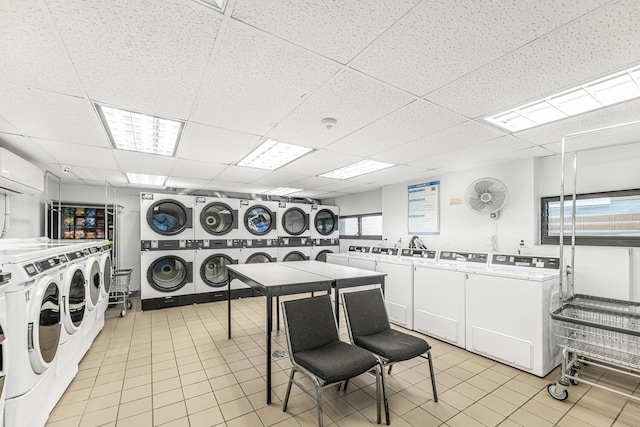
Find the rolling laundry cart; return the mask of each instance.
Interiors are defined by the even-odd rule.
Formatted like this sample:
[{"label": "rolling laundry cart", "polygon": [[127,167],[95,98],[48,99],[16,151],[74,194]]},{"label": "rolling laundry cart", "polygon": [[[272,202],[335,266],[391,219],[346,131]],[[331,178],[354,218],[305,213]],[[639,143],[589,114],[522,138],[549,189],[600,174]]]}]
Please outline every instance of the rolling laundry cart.
[{"label": "rolling laundry cart", "polygon": [[[578,374],[582,365],[599,367],[603,369],[627,375],[640,380],[640,303],[632,301],[614,299],[574,293],[574,273],[567,274],[568,297],[563,299],[562,274],[560,280],[560,307],[551,314],[557,344],[562,348],[562,363],[559,381],[547,385],[547,390],[552,397],[558,400],[566,400],[568,396],[568,388],[581,382],[591,386],[600,388],[639,402],[640,398],[624,391],[585,379]],[[640,124],[635,122],[569,135],[562,140],[562,163],[560,202],[560,259],[563,263],[564,197],[565,143],[565,138],[595,134],[602,131],[624,132],[626,127]],[[574,153],[574,178],[571,217],[572,224],[571,241],[571,265],[575,266],[577,155],[580,150]],[[626,145],[623,143],[606,146]]]},{"label": "rolling laundry cart", "polygon": [[132,303],[129,298],[130,294],[129,287],[132,273],[132,269],[114,270],[111,281],[111,285],[109,291],[109,303],[116,304],[122,303],[123,307],[119,315],[123,318],[126,314],[126,310],[132,308]]}]

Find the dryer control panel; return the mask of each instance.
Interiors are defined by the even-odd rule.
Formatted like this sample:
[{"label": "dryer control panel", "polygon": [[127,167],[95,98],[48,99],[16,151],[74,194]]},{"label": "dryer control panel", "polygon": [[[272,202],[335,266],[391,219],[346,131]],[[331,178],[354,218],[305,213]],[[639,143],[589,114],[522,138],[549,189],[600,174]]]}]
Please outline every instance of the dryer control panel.
[{"label": "dryer control panel", "polygon": [[558,270],[560,267],[559,258],[549,257],[528,256],[501,254],[493,254],[491,261],[491,266],[510,267],[535,268],[552,269]]}]

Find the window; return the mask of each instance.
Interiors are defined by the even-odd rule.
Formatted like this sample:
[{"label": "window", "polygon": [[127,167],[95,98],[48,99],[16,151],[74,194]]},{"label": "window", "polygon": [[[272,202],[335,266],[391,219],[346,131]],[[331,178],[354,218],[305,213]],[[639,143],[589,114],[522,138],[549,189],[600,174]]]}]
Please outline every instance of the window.
[{"label": "window", "polygon": [[343,216],[340,217],[340,238],[361,239],[381,239],[382,235],[382,214],[367,214],[365,215]]},{"label": "window", "polygon": [[[607,192],[582,194],[576,195],[576,212],[575,216],[576,224],[576,245],[605,246],[640,246],[640,189]],[[541,244],[558,244],[560,233],[560,197],[541,198]],[[564,209],[564,244],[571,244],[572,216],[572,195],[565,196]]]}]

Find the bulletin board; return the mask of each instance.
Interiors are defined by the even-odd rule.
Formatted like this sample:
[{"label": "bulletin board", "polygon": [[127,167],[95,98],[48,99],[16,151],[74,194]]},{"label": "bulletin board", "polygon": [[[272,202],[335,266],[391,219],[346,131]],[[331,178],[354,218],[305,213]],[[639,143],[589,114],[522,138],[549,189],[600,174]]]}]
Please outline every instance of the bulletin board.
[{"label": "bulletin board", "polygon": [[408,235],[440,235],[439,229],[440,225],[439,216],[440,210],[439,195],[440,181],[432,181],[434,182],[422,183],[408,186]]}]

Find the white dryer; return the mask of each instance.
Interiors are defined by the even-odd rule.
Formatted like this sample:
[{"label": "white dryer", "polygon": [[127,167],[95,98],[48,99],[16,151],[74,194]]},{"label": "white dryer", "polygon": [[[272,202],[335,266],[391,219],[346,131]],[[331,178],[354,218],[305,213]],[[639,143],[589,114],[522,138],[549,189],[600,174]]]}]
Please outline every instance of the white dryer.
[{"label": "white dryer", "polygon": [[238,262],[239,264],[254,263],[262,263],[275,262],[277,261],[278,253],[277,241],[272,239],[255,239],[251,240],[244,240],[239,253]]},{"label": "white dryer", "polygon": [[6,334],[11,343],[7,364],[10,368],[8,379],[5,385],[5,410],[4,419],[7,426],[43,426],[46,422],[49,414],[71,381],[56,377],[59,344],[61,336],[61,290],[67,260],[58,249],[24,249],[12,251],[13,255],[0,260],[2,271],[12,273],[12,281],[6,288],[5,298],[7,307],[6,316],[12,321],[6,325]]},{"label": "white dryer", "polygon": [[277,216],[279,223],[277,230],[277,235],[279,238],[288,237],[304,237],[311,238],[310,219],[311,205],[306,204],[278,202]]},{"label": "white dryer", "polygon": [[301,246],[299,247],[278,247],[277,256],[278,262],[283,262],[302,261],[310,259],[311,251],[311,246]]},{"label": "white dryer", "polygon": [[142,192],[140,196],[141,198],[140,203],[140,240],[194,240],[193,215],[195,198],[193,196],[181,195],[174,195]]},{"label": "white dryer", "polygon": [[339,239],[339,207],[335,206],[319,205],[311,205],[310,214],[310,219],[311,239]]},{"label": "white dryer", "polygon": [[195,303],[195,285],[194,280],[195,250],[185,250],[167,251],[160,250],[156,251],[141,251],[141,305],[144,310],[187,305]]},{"label": "white dryer", "polygon": [[239,216],[240,224],[238,228],[238,238],[243,239],[273,239],[277,238],[278,227],[277,222],[277,202],[265,201],[240,200],[240,205]]},{"label": "white dryer", "polygon": [[[227,266],[233,264],[238,264],[238,260],[240,256],[241,249],[235,248],[224,248],[226,249],[199,250],[196,252],[195,263],[195,283],[196,303],[202,303],[222,300],[227,298],[227,293],[229,281]],[[234,280],[231,284],[231,288],[232,298],[244,297],[253,295],[251,289],[245,284],[238,280]]]},{"label": "white dryer", "polygon": [[310,254],[310,259],[319,261],[323,262],[327,262],[327,256],[330,254],[334,254],[339,253],[340,249],[338,245],[314,246],[311,247]]},{"label": "white dryer", "polygon": [[195,240],[208,239],[231,239],[238,238],[240,199],[205,197],[199,196],[195,198],[195,211],[194,215],[195,229]]}]

